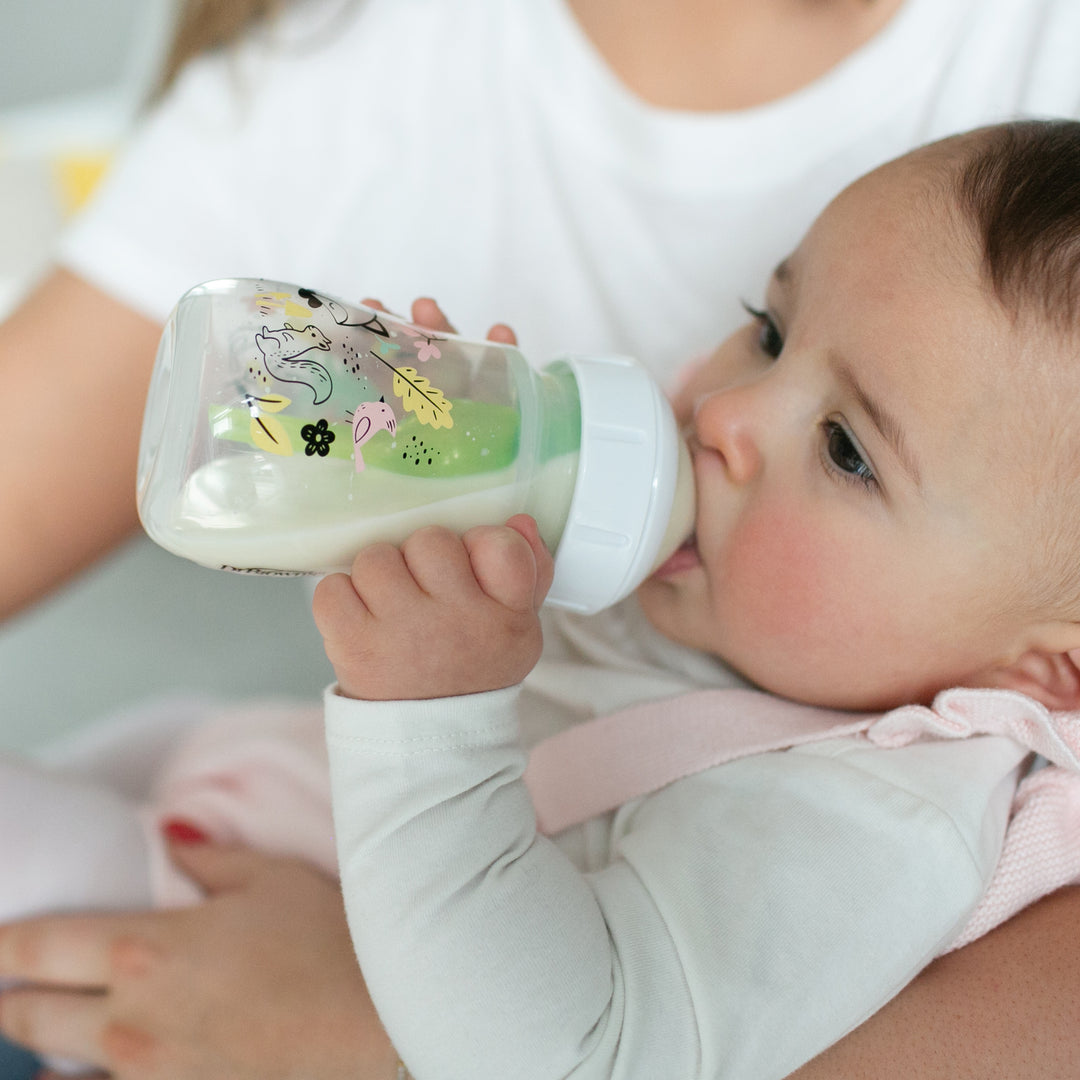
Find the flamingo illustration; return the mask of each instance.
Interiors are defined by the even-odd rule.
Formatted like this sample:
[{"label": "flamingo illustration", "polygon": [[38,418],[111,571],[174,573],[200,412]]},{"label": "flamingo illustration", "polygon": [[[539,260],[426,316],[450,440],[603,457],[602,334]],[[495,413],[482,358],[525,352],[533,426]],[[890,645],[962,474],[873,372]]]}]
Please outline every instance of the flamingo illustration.
[{"label": "flamingo illustration", "polygon": [[386,404],[384,399],[380,397],[379,401],[364,402],[357,406],[353,419],[353,435],[355,451],[355,471],[364,471],[365,465],[360,449],[361,445],[366,442],[381,430],[387,430],[392,436],[396,429],[396,418],[390,406]]},{"label": "flamingo illustration", "polygon": [[296,359],[301,355],[314,349],[329,351],[331,342],[329,338],[312,323],[299,330],[287,322],[281,330],[270,330],[264,326],[261,333],[255,334],[255,342],[263,356],[264,364],[268,372],[279,380],[308,386],[314,394],[314,404],[321,404],[329,398],[333,387],[332,378],[324,366],[314,361]]}]

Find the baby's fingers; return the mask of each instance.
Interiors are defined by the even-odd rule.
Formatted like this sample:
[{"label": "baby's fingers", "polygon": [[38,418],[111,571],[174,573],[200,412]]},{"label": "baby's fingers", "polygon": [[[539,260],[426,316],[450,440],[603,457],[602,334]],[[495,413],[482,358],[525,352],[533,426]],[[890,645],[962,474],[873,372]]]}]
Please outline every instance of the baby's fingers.
[{"label": "baby's fingers", "polygon": [[483,592],[503,606],[513,611],[535,612],[551,582],[544,565],[550,559],[531,518],[522,515],[514,520],[520,527],[481,526],[468,531],[463,538],[476,580]]},{"label": "baby's fingers", "polygon": [[413,322],[419,326],[432,330],[449,333],[457,333],[455,329],[434,299],[426,298],[419,298],[413,302],[411,312]]},{"label": "baby's fingers", "polygon": [[[439,332],[457,334],[458,332],[435,300],[425,296],[414,301],[411,308],[411,319],[416,325]],[[505,323],[496,323],[487,332],[487,340],[498,344],[517,345],[517,338],[513,329]],[[368,298],[361,302],[371,308],[392,314],[378,299]]]},{"label": "baby's fingers", "polygon": [[487,340],[500,344],[513,345],[517,345],[517,340],[516,335],[512,328],[506,324],[499,323],[492,326],[489,330],[487,336]]},{"label": "baby's fingers", "polygon": [[536,520],[527,514],[517,514],[507,521],[507,526],[520,534],[526,541],[532,550],[536,567],[536,578],[534,600],[534,606],[537,610],[543,603],[552,584],[554,575],[554,558],[541,537]]},{"label": "baby's fingers", "polygon": [[417,587],[427,595],[440,601],[454,602],[475,597],[474,577],[468,553],[461,538],[450,529],[440,526],[427,526],[410,535],[402,545],[401,552],[405,564]]},{"label": "baby's fingers", "polygon": [[[420,326],[437,331],[454,334],[458,332],[448,319],[436,301],[430,298],[421,298],[414,301],[412,308],[412,321]],[[490,328],[486,336],[487,340],[497,344],[517,345],[516,335],[511,327],[503,323],[497,323]]]}]

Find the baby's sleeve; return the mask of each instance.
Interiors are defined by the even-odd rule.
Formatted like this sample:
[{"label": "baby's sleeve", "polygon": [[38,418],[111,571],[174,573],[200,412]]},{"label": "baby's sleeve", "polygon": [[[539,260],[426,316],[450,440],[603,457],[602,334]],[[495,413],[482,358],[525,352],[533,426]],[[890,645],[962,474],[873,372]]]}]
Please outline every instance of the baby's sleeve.
[{"label": "baby's sleeve", "polygon": [[383,1022],[417,1080],[698,1077],[767,1080],[785,1076],[877,1010],[954,938],[986,886],[999,850],[1022,750],[1002,738],[878,751],[847,740],[747,759],[681,781],[622,808],[603,828],[605,851],[591,853],[592,870],[575,864],[553,840],[538,836],[522,773],[513,689],[448,700],[400,703],[358,703],[328,695],[327,727],[342,883],[357,955]]}]

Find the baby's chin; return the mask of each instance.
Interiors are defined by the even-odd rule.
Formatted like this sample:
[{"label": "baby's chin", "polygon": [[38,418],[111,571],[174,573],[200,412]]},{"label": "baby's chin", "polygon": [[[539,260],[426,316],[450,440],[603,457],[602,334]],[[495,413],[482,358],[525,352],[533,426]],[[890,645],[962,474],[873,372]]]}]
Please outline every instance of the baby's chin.
[{"label": "baby's chin", "polygon": [[711,635],[701,633],[701,596],[705,588],[701,572],[701,565],[695,554],[687,554],[684,549],[680,549],[639,586],[633,595],[641,614],[656,633],[679,645],[714,656],[727,663],[723,656],[718,655],[709,639]]},{"label": "baby's chin", "polygon": [[634,595],[648,622],[662,635],[683,644],[677,628],[679,605],[684,602],[687,587],[692,588],[692,574],[702,566],[697,547],[695,536],[691,535],[638,586]]}]

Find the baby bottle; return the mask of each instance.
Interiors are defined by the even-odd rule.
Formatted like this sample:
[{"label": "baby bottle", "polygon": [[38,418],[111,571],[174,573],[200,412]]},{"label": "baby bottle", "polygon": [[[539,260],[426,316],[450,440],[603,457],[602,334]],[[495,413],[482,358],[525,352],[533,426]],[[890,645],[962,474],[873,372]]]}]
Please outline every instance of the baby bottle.
[{"label": "baby bottle", "polygon": [[138,469],[138,512],[149,535],[164,548],[208,567],[280,576],[348,570],[358,550],[375,541],[401,542],[421,525],[441,524],[461,533],[475,524],[500,524],[517,512],[531,513],[555,559],[555,579],[547,601],[573,610],[595,612],[626,596],[689,535],[693,525],[693,486],[688,454],[666,399],[642,366],[625,357],[567,356],[536,372],[516,348],[431,331],[376,310],[280,282],[225,278],[197,286],[181,297],[163,332],[144,419]]}]

